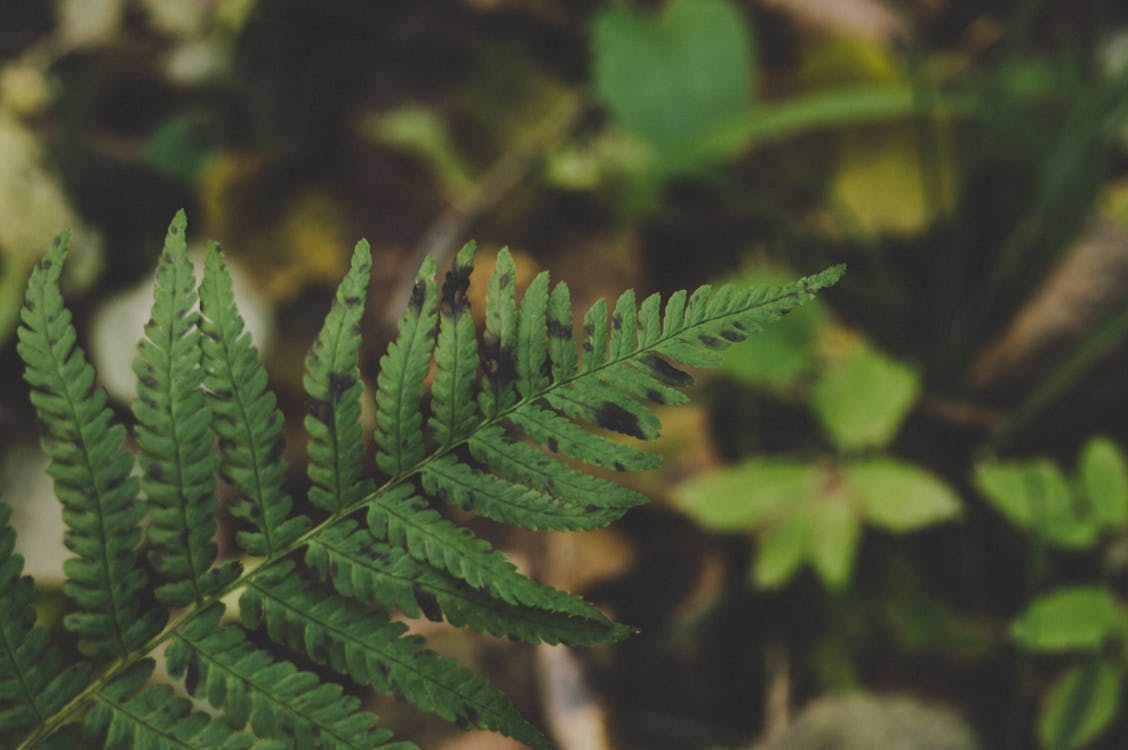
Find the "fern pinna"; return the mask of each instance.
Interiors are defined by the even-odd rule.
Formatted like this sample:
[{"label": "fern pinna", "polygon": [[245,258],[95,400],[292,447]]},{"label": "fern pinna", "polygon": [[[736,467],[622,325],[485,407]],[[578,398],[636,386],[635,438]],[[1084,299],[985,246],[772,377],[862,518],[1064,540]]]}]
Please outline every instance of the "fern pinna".
[{"label": "fern pinna", "polygon": [[[488,283],[485,330],[477,336],[467,295],[475,247],[466,245],[440,283],[430,259],[421,267],[396,336],[382,359],[376,382],[376,473],[366,469],[360,411],[363,389],[357,357],[371,264],[368,245],[361,241],[306,363],[309,505],[296,503],[284,483],[282,417],[234,301],[231,280],[218,247],[211,245],[199,287],[186,254],[184,214],[171,223],[158,266],[152,315],[138,348],[133,455],[81,348],[58,286],[68,238],[63,234],[35,268],[27,287],[18,345],[67,529],[64,591],[71,605],[63,623],[78,647],[73,656],[35,623],[33,583],[23,574],[6,505],[0,505],[0,737],[9,747],[214,748],[403,748],[352,695],[361,686],[389,693],[460,725],[495,730],[536,748],[548,740],[480,676],[433,652],[394,615],[420,616],[530,643],[592,644],[619,641],[629,632],[582,599],[519,574],[506,556],[441,513],[442,501],[499,522],[534,529],[590,529],[607,525],[646,498],[578,467],[584,464],[622,471],[655,467],[657,456],[590,430],[596,428],[646,440],[658,436],[659,424],[650,405],[683,403],[691,377],[681,368],[717,365],[717,350],[744,338],[838,279],[840,267],[780,288],[698,290],[637,301],[629,290],[610,309],[600,300],[585,314],[580,346],[576,345],[568,286],[537,275],[517,303],[514,262],[503,250]],[[234,490],[225,510],[235,519],[239,560],[216,559],[217,474]],[[164,645],[167,678],[156,679],[153,651]],[[319,665],[319,675],[295,666],[287,657]],[[224,609],[238,593],[237,614]]]}]

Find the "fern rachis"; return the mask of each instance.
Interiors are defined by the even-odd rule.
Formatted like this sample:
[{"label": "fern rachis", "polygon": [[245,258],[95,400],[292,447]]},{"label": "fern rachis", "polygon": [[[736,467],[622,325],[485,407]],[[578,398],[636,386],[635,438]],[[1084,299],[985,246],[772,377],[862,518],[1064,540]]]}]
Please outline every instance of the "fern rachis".
[{"label": "fern rachis", "polygon": [[[273,747],[388,748],[390,735],[345,690],[368,685],[460,724],[500,731],[537,748],[548,741],[480,677],[431,651],[387,614],[401,611],[532,643],[590,644],[618,641],[628,632],[582,599],[521,575],[506,556],[441,514],[433,503],[443,500],[497,521],[534,529],[587,529],[607,525],[646,498],[576,467],[578,462],[622,471],[652,468],[657,456],[588,431],[592,426],[648,440],[660,426],[648,404],[680,404],[692,379],[682,368],[716,365],[715,350],[742,339],[839,278],[839,267],[779,289],[703,288],[661,300],[624,293],[610,310],[600,301],[584,317],[584,340],[576,347],[568,287],[539,274],[517,302],[513,261],[503,250],[488,285],[485,329],[479,342],[465,297],[475,248],[465,247],[440,285],[430,259],[420,268],[407,310],[376,376],[376,462],[385,479],[378,485],[364,465],[357,354],[371,258],[361,242],[306,364],[309,499],[320,520],[298,514],[283,480],[281,415],[238,311],[221,253],[212,245],[199,288],[185,254],[183,213],[171,224],[158,268],[153,313],[135,363],[140,382],[133,409],[141,478],[81,349],[57,285],[67,237],[58,240],[31,275],[18,343],[68,529],[65,591],[72,607],[63,624],[77,636],[81,658],[68,658],[34,622],[33,592],[0,504],[0,735],[19,747],[57,746],[81,738],[94,747],[185,747]],[[216,560],[216,473],[235,489],[227,508],[240,525],[234,540],[250,564]],[[148,654],[166,642],[169,684],[148,685],[155,666]],[[340,686],[293,666],[286,654],[296,654],[338,674]],[[224,623],[224,596],[239,591],[238,623]],[[212,713],[195,711],[185,695],[210,703]],[[267,649],[246,636],[255,631],[275,644]],[[424,381],[433,367],[428,406]]]}]

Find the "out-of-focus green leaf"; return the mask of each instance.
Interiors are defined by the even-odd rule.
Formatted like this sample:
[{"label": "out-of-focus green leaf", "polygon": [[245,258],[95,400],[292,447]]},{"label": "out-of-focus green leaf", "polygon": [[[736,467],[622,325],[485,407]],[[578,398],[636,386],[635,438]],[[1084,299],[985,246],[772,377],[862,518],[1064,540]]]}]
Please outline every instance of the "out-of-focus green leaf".
[{"label": "out-of-focus green leaf", "polygon": [[745,529],[770,517],[772,513],[783,506],[806,502],[817,490],[820,473],[816,466],[785,457],[753,459],[688,480],[677,487],[673,494],[675,504],[706,528],[719,531],[736,531]]},{"label": "out-of-focus green leaf", "polygon": [[1119,669],[1105,662],[1091,661],[1087,664],[1069,669],[1048,693],[1042,707],[1038,724],[1038,734],[1041,747],[1045,750],[1069,750],[1082,747],[1105,731],[1115,717],[1120,704],[1123,677]]},{"label": "out-of-focus green leaf", "polygon": [[1033,651],[1056,652],[1075,650],[1091,650],[1099,647],[1123,616],[1116,598],[1108,589],[1097,587],[1073,587],[1063,589],[1038,597],[1012,625],[1011,632],[1013,638],[1024,647]]},{"label": "out-of-focus green leaf", "polygon": [[594,26],[594,68],[596,89],[612,114],[623,126],[659,151],[684,150],[687,144],[748,113],[752,92],[752,42],[746,20],[735,4],[724,0],[672,0],[660,15],[650,19],[624,9],[608,7],[597,15]]},{"label": "out-of-focus green leaf", "polygon": [[[825,309],[816,300],[794,311],[786,317],[761,331],[742,344],[725,350],[722,371],[746,383],[770,386],[784,384],[809,371],[815,360],[818,338],[826,319]],[[790,276],[767,269],[759,269],[725,281],[731,281],[739,285],[783,284]]]},{"label": "out-of-focus green leaf", "polygon": [[857,515],[842,493],[833,493],[820,503],[813,503],[807,516],[808,530],[808,556],[815,570],[829,589],[839,590],[850,580],[861,526]]},{"label": "out-of-focus green leaf", "polygon": [[206,139],[192,119],[185,116],[176,116],[163,121],[149,137],[145,145],[145,158],[158,173],[185,182],[190,182],[196,179],[211,149]]},{"label": "out-of-focus green leaf", "polygon": [[1123,455],[1114,442],[1104,438],[1094,438],[1087,443],[1080,459],[1079,477],[1081,487],[1097,520],[1104,525],[1113,526],[1122,524],[1128,516],[1128,472]]},{"label": "out-of-focus green leaf", "polygon": [[752,572],[753,581],[758,586],[764,588],[776,588],[786,583],[799,568],[806,554],[809,532],[806,520],[792,515],[769,526],[759,535],[756,557]]},{"label": "out-of-focus green leaf", "polygon": [[916,373],[903,364],[873,350],[863,349],[850,356],[831,364],[827,372],[815,386],[813,394],[814,409],[831,438],[841,450],[855,450],[870,447],[883,447],[893,438],[906,414],[916,400],[919,388],[919,379]]},{"label": "out-of-focus green leaf", "polygon": [[900,533],[912,531],[928,525],[958,517],[961,509],[960,500],[950,487],[932,474],[920,468],[891,459],[880,458],[852,463],[846,469],[847,483],[862,508],[868,521],[889,531]]},{"label": "out-of-focus green leaf", "polygon": [[1080,516],[1074,507],[1071,488],[1065,477],[1055,464],[1047,460],[1039,459],[1026,462],[984,463],[976,467],[975,486],[991,504],[1012,523],[1057,545],[1073,548],[1083,548],[1092,544],[1099,530],[1098,522],[1090,515]]}]

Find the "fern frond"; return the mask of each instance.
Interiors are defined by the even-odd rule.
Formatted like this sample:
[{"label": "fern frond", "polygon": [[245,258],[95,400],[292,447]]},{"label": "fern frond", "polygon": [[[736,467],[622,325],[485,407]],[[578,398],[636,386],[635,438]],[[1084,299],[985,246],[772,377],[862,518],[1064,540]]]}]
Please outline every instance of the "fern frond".
[{"label": "fern frond", "polygon": [[200,294],[201,309],[200,330],[204,334],[203,345],[204,385],[212,399],[213,427],[219,436],[222,458],[219,471],[235,488],[238,497],[230,505],[232,515],[252,525],[256,531],[239,530],[236,537],[240,546],[253,555],[271,555],[288,548],[309,526],[308,518],[290,516],[292,500],[284,488],[286,464],[283,458],[282,418],[277,409],[277,399],[267,386],[267,376],[235,304],[232,281],[217,244],[209,247]]},{"label": "fern frond", "polygon": [[549,384],[546,342],[548,338],[547,311],[549,277],[547,272],[540,272],[525,290],[520,304],[516,348],[516,386],[519,395],[524,398],[541,391]]},{"label": "fern frond", "polygon": [[582,645],[620,641],[629,634],[628,627],[607,621],[575,617],[538,608],[509,605],[431,565],[414,559],[405,550],[375,540],[367,530],[358,528],[350,521],[336,526],[312,540],[307,549],[306,562],[323,580],[330,581],[342,595],[375,605],[389,611],[398,610],[410,617],[424,616],[438,622],[445,615],[450,624],[499,637],[506,637],[530,643]]},{"label": "fern frond", "polygon": [[429,423],[440,447],[445,448],[462,438],[476,426],[477,410],[473,395],[474,381],[478,368],[478,344],[466,294],[476,245],[472,241],[463,247],[456,257],[452,270],[447,273],[441,292],[440,326],[435,354],[435,375],[432,387],[432,415]]},{"label": "fern frond", "polygon": [[410,750],[415,747],[409,743],[388,743],[392,733],[375,725],[376,716],[360,709],[358,699],[343,694],[339,686],[322,682],[312,673],[299,670],[288,662],[275,660],[271,654],[251,644],[240,627],[220,625],[223,607],[213,604],[175,634],[166,651],[169,675],[182,680],[189,695],[207,700],[212,707],[222,712],[222,719],[231,729],[240,730],[249,722],[256,736],[286,740],[297,750],[320,748],[324,750]]},{"label": "fern frond", "polygon": [[338,289],[330,312],[306,359],[304,383],[310,409],[304,423],[309,436],[308,451],[309,457],[308,474],[312,484],[308,497],[313,504],[331,513],[338,513],[372,491],[372,480],[363,476],[364,442],[359,422],[362,387],[357,362],[360,339],[360,325],[364,310],[371,267],[371,255],[367,241],[356,244],[350,269]]},{"label": "fern frond", "polygon": [[406,548],[413,557],[443,570],[507,603],[541,608],[582,618],[605,621],[599,610],[579,597],[537,582],[518,573],[515,565],[502,554],[492,549],[486,541],[475,536],[467,528],[458,526],[441,516],[409,486],[401,486],[377,496],[370,506],[367,519],[369,528],[378,538],[387,540],[390,544]]},{"label": "fern frond", "polygon": [[211,414],[200,386],[203,380],[194,269],[187,257],[185,213],[180,210],[170,224],[157,270],[154,302],[144,338],[139,343],[134,369],[138,377],[138,394],[132,408],[137,421],[135,436],[140,447],[141,487],[149,501],[149,558],[163,582],[154,590],[157,600],[172,607],[200,602],[238,577],[241,569],[235,561],[211,570],[218,550],[213,540],[216,530],[215,470],[219,461],[212,452]]},{"label": "fern frond", "polygon": [[[203,712],[193,711],[189,700],[173,696],[169,685],[142,686],[153,671],[154,662],[150,659],[143,659],[97,693],[94,704],[86,717],[83,728],[84,739],[89,745],[97,744],[109,750],[177,750],[244,750],[255,744],[255,738],[249,734],[237,732]],[[286,743],[276,740],[257,743],[255,747],[264,750],[284,750]]]},{"label": "fern frond", "polygon": [[146,576],[138,565],[136,549],[141,539],[140,522],[145,510],[137,501],[138,481],[132,475],[133,455],[124,451],[125,429],[113,423],[105,391],[95,385],[94,371],[79,346],[70,313],[63,305],[59,281],[69,235],[61,235],[31,274],[21,315],[18,350],[25,364],[24,378],[32,388],[31,399],[41,422],[41,443],[50,460],[48,471],[55,480],[55,492],[64,505],[63,518],[68,527],[64,542],[76,556],[64,561],[65,592],[79,608],[64,619],[65,626],[78,635],[80,652],[91,658],[124,657],[162,628],[167,614],[144,603]]},{"label": "fern frond", "polygon": [[437,304],[433,261],[427,258],[417,276],[408,307],[400,321],[397,339],[391,343],[381,360],[376,399],[377,409],[377,465],[392,477],[397,477],[424,458],[422,402],[424,385],[434,347],[437,322]]},{"label": "fern frond", "polygon": [[36,615],[33,606],[34,586],[31,577],[23,575],[23,558],[14,552],[15,533],[9,524],[11,507],[0,502],[0,735],[43,726],[44,720],[77,695],[90,676],[90,666],[83,661],[64,667],[62,653],[49,639],[49,634],[44,628],[35,626]]},{"label": "fern frond", "polygon": [[404,635],[406,628],[341,597],[325,594],[295,574],[292,564],[279,563],[255,575],[239,601],[244,624],[250,627],[264,626],[271,640],[308,654],[311,659],[376,690],[389,693],[465,727],[473,726],[498,731],[534,747],[548,747],[546,739],[516,712],[506,698],[478,676],[424,648],[422,637]]}]

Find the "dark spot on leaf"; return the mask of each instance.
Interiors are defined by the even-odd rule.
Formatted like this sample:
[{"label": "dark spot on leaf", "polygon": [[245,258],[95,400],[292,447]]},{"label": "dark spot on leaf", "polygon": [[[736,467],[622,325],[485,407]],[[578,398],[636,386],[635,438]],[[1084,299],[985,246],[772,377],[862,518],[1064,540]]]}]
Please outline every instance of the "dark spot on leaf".
[{"label": "dark spot on leaf", "polygon": [[512,280],[510,272],[505,272],[499,277],[498,282],[498,286],[500,289],[504,289],[509,286]]},{"label": "dark spot on leaf", "polygon": [[656,404],[665,404],[666,400],[664,395],[656,389],[651,388],[646,390],[646,396],[649,401]]},{"label": "dark spot on leaf", "polygon": [[613,464],[614,469],[617,471],[622,472],[626,471],[626,467],[619,461],[615,461]]},{"label": "dark spot on leaf", "polygon": [[443,619],[443,614],[436,597],[419,586],[414,586],[413,591],[414,597],[427,619],[433,622],[441,622]]},{"label": "dark spot on leaf", "polygon": [[560,340],[570,340],[572,335],[572,329],[570,323],[554,319],[549,319],[547,323],[547,329],[550,337]]},{"label": "dark spot on leaf", "polygon": [[593,336],[595,331],[594,323],[589,321],[584,324],[584,328],[585,334],[589,338]]},{"label": "dark spot on leaf", "polygon": [[411,309],[417,314],[421,313],[425,301],[426,293],[426,283],[422,280],[416,281],[412,289],[410,304]]},{"label": "dark spot on leaf", "polygon": [[792,312],[792,308],[787,308],[782,310],[781,310],[779,314],[782,317],[788,315]]},{"label": "dark spot on leaf", "polygon": [[747,330],[744,324],[739,321],[734,321],[730,324],[739,330],[743,331]]},{"label": "dark spot on leaf", "polygon": [[185,688],[190,695],[196,695],[197,689],[199,685],[199,679],[200,675],[198,654],[194,648],[189,648],[186,668],[184,680]]},{"label": "dark spot on leaf", "polygon": [[715,348],[718,343],[717,339],[709,335],[705,334],[698,335],[698,340],[704,345],[711,348]]},{"label": "dark spot on leaf", "polygon": [[593,352],[593,346],[590,340],[585,340],[582,345],[585,352],[589,353]]},{"label": "dark spot on leaf", "polygon": [[747,336],[745,334],[729,329],[725,329],[722,333],[722,335],[726,340],[734,342],[740,342],[746,340]]},{"label": "dark spot on leaf", "polygon": [[331,405],[327,401],[313,399],[307,397],[306,405],[309,413],[317,420],[323,423],[327,424],[331,421],[333,410]]},{"label": "dark spot on leaf", "polygon": [[469,277],[473,266],[457,267],[447,273],[445,279],[442,290],[442,299],[441,303],[443,314],[451,317],[455,317],[464,311],[469,305],[466,294],[469,284]]},{"label": "dark spot on leaf", "polygon": [[614,402],[606,401],[595,410],[595,421],[598,426],[645,440],[637,416],[633,414]]},{"label": "dark spot on leaf", "polygon": [[346,307],[351,308],[355,307],[360,304],[362,300],[359,296],[352,296],[344,298],[344,303]]},{"label": "dark spot on leaf", "polygon": [[641,358],[639,362],[649,370],[657,379],[666,384],[685,387],[694,383],[692,376],[680,369],[675,367],[659,356],[651,354]]},{"label": "dark spot on leaf", "polygon": [[479,713],[472,707],[466,704],[463,708],[466,721],[473,726],[477,726],[479,721]]},{"label": "dark spot on leaf", "polygon": [[620,331],[622,327],[622,318],[620,314],[617,313],[612,316],[612,325],[615,331]]},{"label": "dark spot on leaf", "polygon": [[31,299],[25,299],[25,307],[29,312],[34,311],[35,307],[36,307],[35,302]]},{"label": "dark spot on leaf", "polygon": [[164,479],[164,471],[158,463],[151,463],[146,470],[146,475],[151,479],[159,481]]},{"label": "dark spot on leaf", "polygon": [[155,377],[151,375],[146,375],[139,378],[140,383],[146,387],[152,389],[156,389],[158,385],[157,381]]},{"label": "dark spot on leaf", "polygon": [[547,441],[547,445],[550,451],[554,452],[558,452],[559,446],[557,439],[553,437],[549,437]]},{"label": "dark spot on leaf", "polygon": [[357,382],[353,373],[341,373],[331,372],[329,375],[329,384],[332,397],[336,400]]}]

